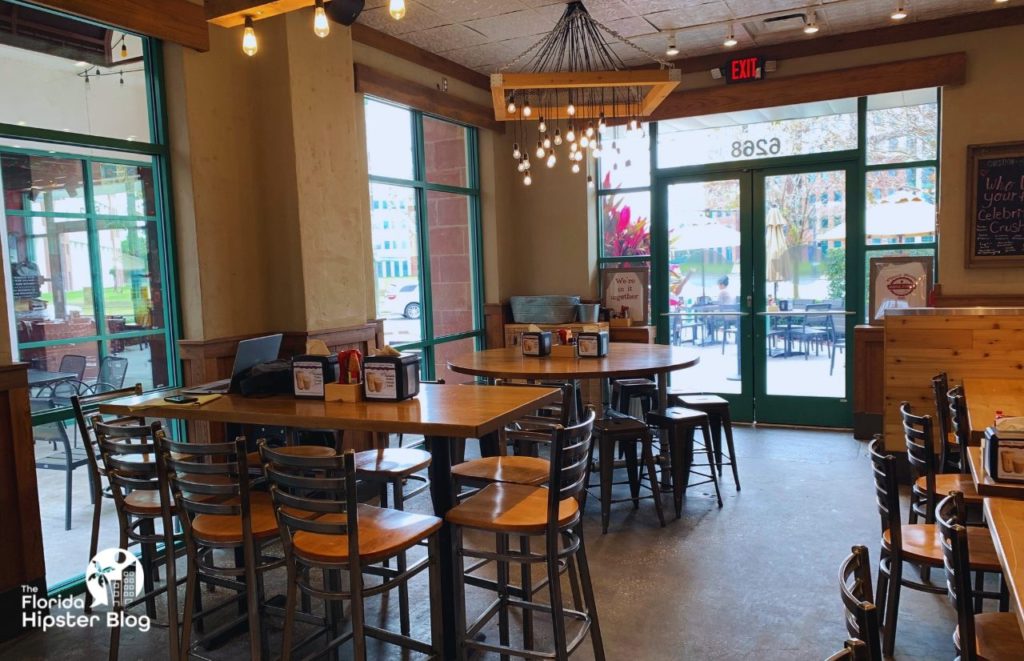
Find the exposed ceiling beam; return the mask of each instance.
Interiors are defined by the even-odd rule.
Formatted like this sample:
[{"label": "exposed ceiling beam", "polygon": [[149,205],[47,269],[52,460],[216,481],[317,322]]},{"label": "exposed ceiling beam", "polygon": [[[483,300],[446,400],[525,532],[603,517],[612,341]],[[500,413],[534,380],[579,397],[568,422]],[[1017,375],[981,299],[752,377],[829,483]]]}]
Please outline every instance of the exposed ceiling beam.
[{"label": "exposed ceiling beam", "polygon": [[313,6],[316,0],[206,0],[205,4],[207,21],[218,26],[228,28],[237,27],[243,25],[246,16],[251,16],[255,21]]},{"label": "exposed ceiling beam", "polygon": [[36,4],[137,33],[180,44],[201,51],[209,51],[209,35],[203,7],[186,0],[35,0]]}]

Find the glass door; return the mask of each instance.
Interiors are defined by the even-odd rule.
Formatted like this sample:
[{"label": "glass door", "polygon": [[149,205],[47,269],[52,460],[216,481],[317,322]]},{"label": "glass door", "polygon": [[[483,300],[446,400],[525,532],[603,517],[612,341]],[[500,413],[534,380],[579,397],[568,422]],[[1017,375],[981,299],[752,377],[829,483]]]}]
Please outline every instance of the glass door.
[{"label": "glass door", "polygon": [[667,276],[667,311],[662,320],[662,334],[671,345],[693,348],[700,357],[699,365],[672,375],[672,387],[698,392],[715,392],[730,400],[734,420],[753,420],[753,395],[750,365],[750,251],[744,245],[751,216],[751,177],[747,172],[720,178],[690,178],[673,180],[660,188],[660,201],[667,223],[667,263],[662,268],[662,277]]},{"label": "glass door", "polygon": [[754,333],[756,418],[758,422],[836,426],[849,426],[852,421],[849,394],[847,337],[852,336],[853,316],[846,300],[857,300],[857,292],[848,291],[848,284],[857,282],[848,272],[847,235],[851,233],[851,221],[858,215],[851,202],[852,166],[840,165],[809,169],[764,170],[754,173],[754,280],[755,329]]}]

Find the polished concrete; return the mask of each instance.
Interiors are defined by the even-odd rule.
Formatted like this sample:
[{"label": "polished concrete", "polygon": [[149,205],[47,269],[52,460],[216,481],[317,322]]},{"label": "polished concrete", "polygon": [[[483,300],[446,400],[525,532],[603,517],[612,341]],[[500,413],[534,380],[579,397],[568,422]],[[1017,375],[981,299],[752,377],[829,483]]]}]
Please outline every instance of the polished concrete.
[{"label": "polished concrete", "polygon": [[[758,428],[736,430],[743,491],[737,492],[728,476],[723,483],[724,507],[719,511],[705,486],[689,490],[683,518],[660,528],[649,500],[635,512],[628,503],[615,506],[608,535],[601,535],[597,500],[590,500],[586,516],[587,547],[591,561],[607,658],[611,660],[675,661],[685,659],[822,659],[841,647],[845,636],[837,585],[837,568],[852,544],[867,544],[876,572],[879,530],[865,445],[843,433]],[[954,614],[945,597],[903,590],[895,659],[953,659]],[[107,655],[107,631],[99,628],[91,630],[36,632],[0,648],[0,659],[95,659]],[[121,659],[163,658],[167,630],[153,629],[148,633],[124,632],[121,647]],[[413,591],[414,634],[428,635],[425,578],[417,578]],[[244,658],[247,654],[246,640],[240,638],[203,656],[215,659]],[[372,647],[370,659],[404,658],[390,648]],[[584,643],[573,659],[592,659],[589,642]],[[472,592],[470,610],[482,608],[482,593]],[[277,623],[270,624],[272,649],[280,641]],[[410,509],[430,506],[425,498],[411,500]],[[270,592],[280,591],[281,579],[270,580]],[[380,612],[374,607],[369,618],[377,621]],[[670,498],[665,497],[666,514],[671,511]],[[224,596],[222,589],[210,601]]]}]

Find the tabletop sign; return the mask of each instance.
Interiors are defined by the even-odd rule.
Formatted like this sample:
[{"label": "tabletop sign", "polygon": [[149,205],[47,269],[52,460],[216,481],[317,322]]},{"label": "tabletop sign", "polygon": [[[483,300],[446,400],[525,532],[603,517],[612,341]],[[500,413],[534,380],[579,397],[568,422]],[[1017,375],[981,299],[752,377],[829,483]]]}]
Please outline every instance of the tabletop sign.
[{"label": "tabletop sign", "polygon": [[764,78],[764,58],[759,56],[746,57],[733,59],[726,64],[725,71],[726,83],[748,82],[760,80]]},{"label": "tabletop sign", "polygon": [[624,309],[628,314],[628,318],[645,326],[648,320],[649,272],[646,268],[608,268],[602,270],[602,302],[603,306],[610,309],[615,316],[622,316]]},{"label": "tabletop sign", "polygon": [[967,253],[965,261],[967,267],[1000,267],[1008,265],[1024,265],[1024,142],[986,145],[972,145],[968,147]]}]

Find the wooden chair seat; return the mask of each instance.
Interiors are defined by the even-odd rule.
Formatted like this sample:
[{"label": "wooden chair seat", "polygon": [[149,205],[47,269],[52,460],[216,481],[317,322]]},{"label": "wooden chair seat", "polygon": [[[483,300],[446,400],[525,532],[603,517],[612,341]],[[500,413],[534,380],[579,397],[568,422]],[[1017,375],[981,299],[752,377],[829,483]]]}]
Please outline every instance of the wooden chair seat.
[{"label": "wooden chair seat", "polygon": [[[520,484],[496,483],[487,486],[449,511],[446,518],[451,524],[499,533],[522,534],[544,534],[547,523],[547,511],[548,489]],[[564,527],[574,524],[579,518],[579,504],[573,497],[559,502],[558,527]]]},{"label": "wooden chair seat", "polygon": [[[935,476],[936,493],[944,497],[953,491],[959,491],[963,493],[966,502],[972,504],[982,504],[983,498],[978,493],[970,475],[959,473],[940,473]],[[927,488],[927,476],[922,476],[915,481],[914,488],[923,493]]]},{"label": "wooden chair seat", "polygon": [[550,471],[550,463],[544,459],[526,456],[510,456],[486,457],[469,461],[453,466],[451,473],[457,479],[492,482],[511,483],[539,486],[548,480]]},{"label": "wooden chair seat", "polygon": [[153,516],[161,514],[160,492],[156,490],[135,490],[125,496],[124,500],[125,510],[133,514],[148,516]]},{"label": "wooden chair seat", "polygon": [[420,471],[428,467],[431,461],[430,454],[422,450],[407,448],[386,448],[387,449],[361,451],[355,454],[355,466],[357,473],[367,476],[377,476],[384,477],[409,475]]},{"label": "wooden chair seat", "polygon": [[[975,631],[978,659],[984,661],[991,661],[1016,660],[1024,658],[1024,642],[1016,615],[1011,613],[995,612],[974,614]],[[960,636],[958,626],[954,634],[954,642],[960,650]]]},{"label": "wooden chair seat", "polygon": [[[223,515],[197,514],[192,522],[192,529],[196,538],[209,542],[222,543],[241,543],[243,539],[241,515]],[[250,496],[251,526],[253,538],[258,539],[278,535],[278,528],[274,511],[269,494],[262,492],[252,492]],[[237,503],[238,498],[232,498],[224,503]]]},{"label": "wooden chair seat", "polygon": [[[410,548],[440,529],[443,521],[437,517],[360,504],[357,508],[359,547],[360,558],[363,563],[371,564],[396,555]],[[345,563],[349,557],[348,536],[313,533],[299,530],[293,537],[293,546],[296,556],[315,562],[326,562]],[[319,523],[343,523],[347,519],[345,514],[326,514],[316,519]]]},{"label": "wooden chair seat", "polygon": [[[908,561],[929,566],[941,567],[943,563],[943,554],[938,527],[933,524],[906,524],[901,526],[904,558]],[[990,572],[1000,572],[1001,568],[989,530],[981,527],[967,527],[970,552],[970,569]],[[888,530],[883,533],[883,547],[890,549],[890,534]]]}]

